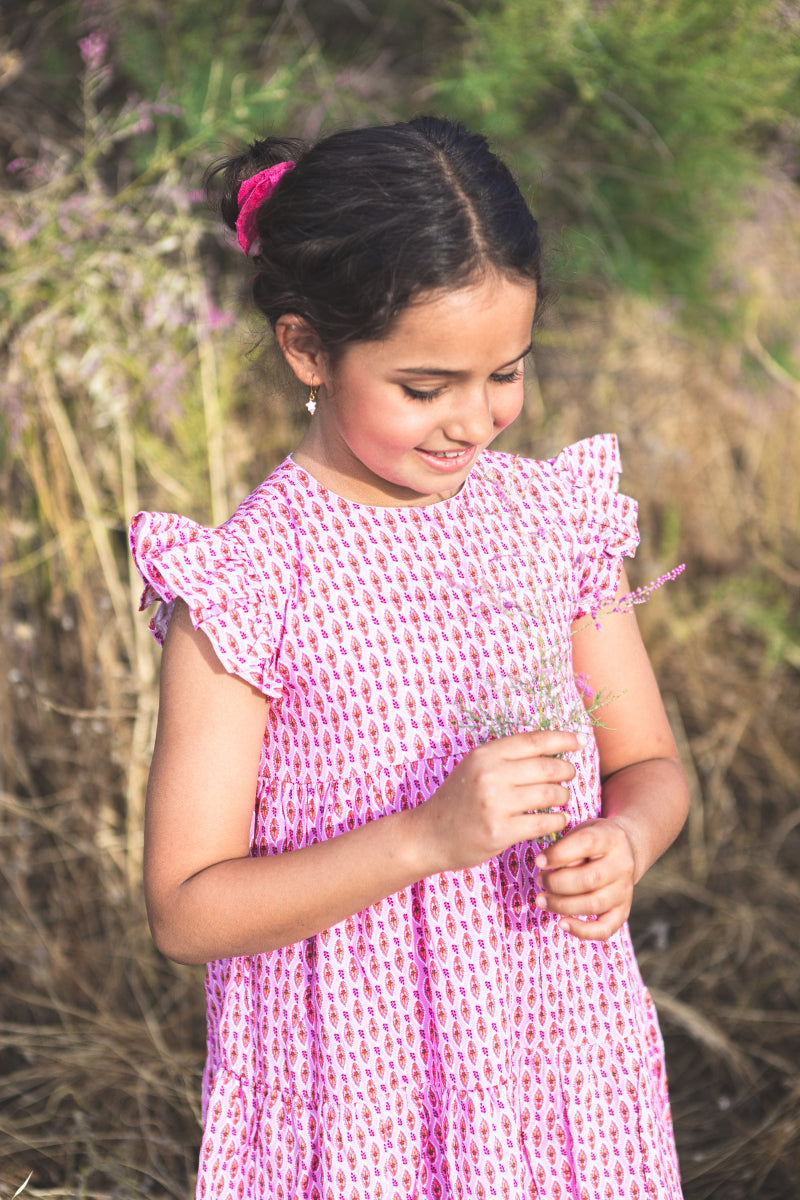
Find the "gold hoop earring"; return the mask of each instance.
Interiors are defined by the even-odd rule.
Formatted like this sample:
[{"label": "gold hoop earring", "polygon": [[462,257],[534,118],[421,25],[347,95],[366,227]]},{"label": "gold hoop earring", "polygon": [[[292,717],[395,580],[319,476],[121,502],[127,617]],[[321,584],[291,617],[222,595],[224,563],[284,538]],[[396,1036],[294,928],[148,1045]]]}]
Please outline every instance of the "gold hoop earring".
[{"label": "gold hoop earring", "polygon": [[315,385],[312,381],[310,385],[310,390],[308,399],[305,406],[311,415],[315,414],[317,403],[317,396],[319,389],[319,385]]}]

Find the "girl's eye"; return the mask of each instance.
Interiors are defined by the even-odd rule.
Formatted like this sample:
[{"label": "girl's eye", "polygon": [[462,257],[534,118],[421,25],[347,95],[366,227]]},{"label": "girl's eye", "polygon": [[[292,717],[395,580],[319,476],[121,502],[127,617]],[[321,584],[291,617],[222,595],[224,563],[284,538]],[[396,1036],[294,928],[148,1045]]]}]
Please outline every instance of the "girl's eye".
[{"label": "girl's eye", "polygon": [[[408,396],[416,400],[424,402],[430,402],[436,399],[443,389],[439,388],[428,391],[423,391],[414,389],[404,384],[403,389]],[[494,373],[489,377],[492,382],[501,383],[510,383],[515,382],[521,379],[523,375],[523,369],[521,364],[509,373]]]},{"label": "girl's eye", "polygon": [[429,391],[419,391],[403,385],[403,389],[408,396],[416,400],[429,402],[435,399],[439,394],[442,389],[436,389]]},{"label": "girl's eye", "polygon": [[496,373],[490,377],[493,382],[502,383],[511,383],[517,381],[523,377],[523,369],[521,364],[511,372],[506,374]]}]

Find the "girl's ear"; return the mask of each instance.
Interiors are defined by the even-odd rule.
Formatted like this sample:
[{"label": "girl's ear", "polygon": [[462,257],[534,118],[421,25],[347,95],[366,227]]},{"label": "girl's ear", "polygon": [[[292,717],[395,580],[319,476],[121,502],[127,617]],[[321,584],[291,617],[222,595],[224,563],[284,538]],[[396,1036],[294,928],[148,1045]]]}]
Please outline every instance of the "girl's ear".
[{"label": "girl's ear", "polygon": [[327,357],[317,334],[305,319],[294,314],[283,314],[276,323],[275,334],[281,350],[289,366],[300,381],[308,386],[314,383],[320,385],[326,383],[327,367]]}]

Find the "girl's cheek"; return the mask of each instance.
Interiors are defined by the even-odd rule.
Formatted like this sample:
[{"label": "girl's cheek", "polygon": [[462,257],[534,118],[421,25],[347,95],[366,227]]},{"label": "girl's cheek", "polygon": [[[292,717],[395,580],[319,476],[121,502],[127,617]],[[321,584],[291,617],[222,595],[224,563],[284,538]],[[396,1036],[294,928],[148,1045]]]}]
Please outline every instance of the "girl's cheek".
[{"label": "girl's cheek", "polygon": [[518,393],[506,401],[502,401],[494,408],[494,424],[498,431],[505,428],[516,420],[522,411],[524,403],[524,394],[520,383]]}]

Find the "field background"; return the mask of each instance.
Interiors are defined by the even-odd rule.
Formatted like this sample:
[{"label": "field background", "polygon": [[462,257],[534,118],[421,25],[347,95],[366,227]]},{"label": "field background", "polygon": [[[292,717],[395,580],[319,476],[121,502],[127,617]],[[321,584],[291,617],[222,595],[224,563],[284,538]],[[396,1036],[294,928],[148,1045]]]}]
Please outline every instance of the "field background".
[{"label": "field background", "polygon": [[541,221],[549,250],[551,298],[537,341],[526,412],[503,445],[541,458],[590,433],[615,429],[622,444],[625,489],[640,500],[642,546],[632,573],[636,585],[685,560],[687,572],[638,611],[693,789],[688,827],[639,888],[632,924],[641,964],[662,1016],[686,1200],[795,1200],[800,1193],[800,9],[797,0],[465,0],[249,0],[4,1],[0,13],[0,717],[0,1200],[9,1200],[29,1176],[25,1195],[44,1197],[187,1197],[196,1163],[203,1040],[202,973],[163,961],[149,942],[140,885],[142,803],[155,714],[158,663],[126,552],[126,524],[139,506],[182,511],[203,522],[219,522],[295,443],[304,425],[303,397],[276,363],[247,306],[247,270],[199,196],[204,168],[220,153],[267,130],[303,136],[430,111],[449,112],[484,130],[510,159]]}]

